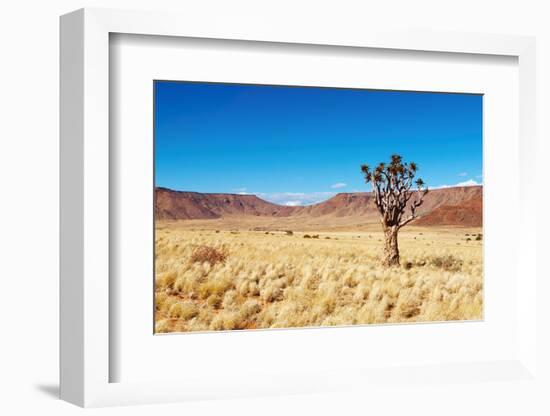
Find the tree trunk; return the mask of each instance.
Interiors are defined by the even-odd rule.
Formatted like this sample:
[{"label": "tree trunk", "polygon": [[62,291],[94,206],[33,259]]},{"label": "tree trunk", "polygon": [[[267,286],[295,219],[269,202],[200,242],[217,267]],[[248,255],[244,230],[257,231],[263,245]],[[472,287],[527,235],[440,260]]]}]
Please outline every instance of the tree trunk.
[{"label": "tree trunk", "polygon": [[384,266],[397,266],[400,264],[398,244],[398,226],[391,226],[393,227],[388,227],[384,230],[385,238],[385,242],[384,246],[382,262]]}]

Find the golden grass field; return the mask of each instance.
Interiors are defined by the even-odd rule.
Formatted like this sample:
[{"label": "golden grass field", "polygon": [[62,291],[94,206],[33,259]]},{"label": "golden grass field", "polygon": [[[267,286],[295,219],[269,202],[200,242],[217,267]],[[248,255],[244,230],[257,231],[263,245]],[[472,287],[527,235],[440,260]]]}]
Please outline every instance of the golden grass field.
[{"label": "golden grass field", "polygon": [[[357,231],[293,231],[292,236],[283,231],[252,231],[254,227],[235,229],[222,228],[220,222],[205,220],[201,221],[156,221],[156,291],[156,332],[176,332],[369,324],[483,319],[483,274],[481,229],[421,227],[410,226],[403,228],[399,235],[401,267],[383,268],[378,261],[383,242],[379,224],[372,224]],[[307,234],[316,238],[303,238]]]}]

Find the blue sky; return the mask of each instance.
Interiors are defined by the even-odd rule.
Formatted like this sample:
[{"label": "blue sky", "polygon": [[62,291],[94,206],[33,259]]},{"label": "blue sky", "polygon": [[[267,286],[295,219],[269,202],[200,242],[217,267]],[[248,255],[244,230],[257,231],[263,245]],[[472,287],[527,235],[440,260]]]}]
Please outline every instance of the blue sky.
[{"label": "blue sky", "polygon": [[370,191],[359,170],[362,163],[373,165],[388,160],[392,153],[401,154],[406,161],[415,161],[419,167],[418,175],[432,188],[482,183],[482,95],[386,91],[347,89],[155,81],[155,171],[156,185],[178,190],[204,192],[251,193],[278,204],[305,205],[328,199],[338,192]]}]

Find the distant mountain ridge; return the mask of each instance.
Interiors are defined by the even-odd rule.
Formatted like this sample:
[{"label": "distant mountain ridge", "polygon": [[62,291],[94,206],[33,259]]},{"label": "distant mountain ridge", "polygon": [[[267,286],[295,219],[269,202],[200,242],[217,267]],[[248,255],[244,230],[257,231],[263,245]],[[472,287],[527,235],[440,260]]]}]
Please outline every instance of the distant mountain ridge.
[{"label": "distant mountain ridge", "polygon": [[[254,195],[247,195],[224,193],[206,193],[179,191],[158,187],[155,191],[155,219],[167,220],[215,219],[227,217],[252,216],[277,218],[282,217],[322,217],[328,220],[332,217],[355,217],[366,222],[378,222],[378,214],[370,192],[348,193],[339,193],[327,200],[316,204],[304,206],[283,206],[266,201]],[[419,219],[412,223],[427,226],[438,225],[465,226],[482,226],[482,186],[469,186],[467,187],[452,187],[432,190],[426,195],[423,205],[418,209]]]}]

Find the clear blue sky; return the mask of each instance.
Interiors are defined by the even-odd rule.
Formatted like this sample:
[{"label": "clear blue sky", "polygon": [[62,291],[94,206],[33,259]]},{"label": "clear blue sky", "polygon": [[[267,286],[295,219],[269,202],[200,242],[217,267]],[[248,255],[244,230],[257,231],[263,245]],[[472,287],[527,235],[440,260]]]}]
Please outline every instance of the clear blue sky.
[{"label": "clear blue sky", "polygon": [[359,170],[362,163],[373,165],[388,160],[392,153],[401,154],[406,161],[415,161],[419,167],[418,175],[432,188],[482,182],[482,95],[428,93],[345,89],[156,81],[155,86],[155,163],[156,185],[178,190],[206,192],[253,193],[276,203],[292,205],[315,203],[328,198],[338,192],[369,191]]}]

